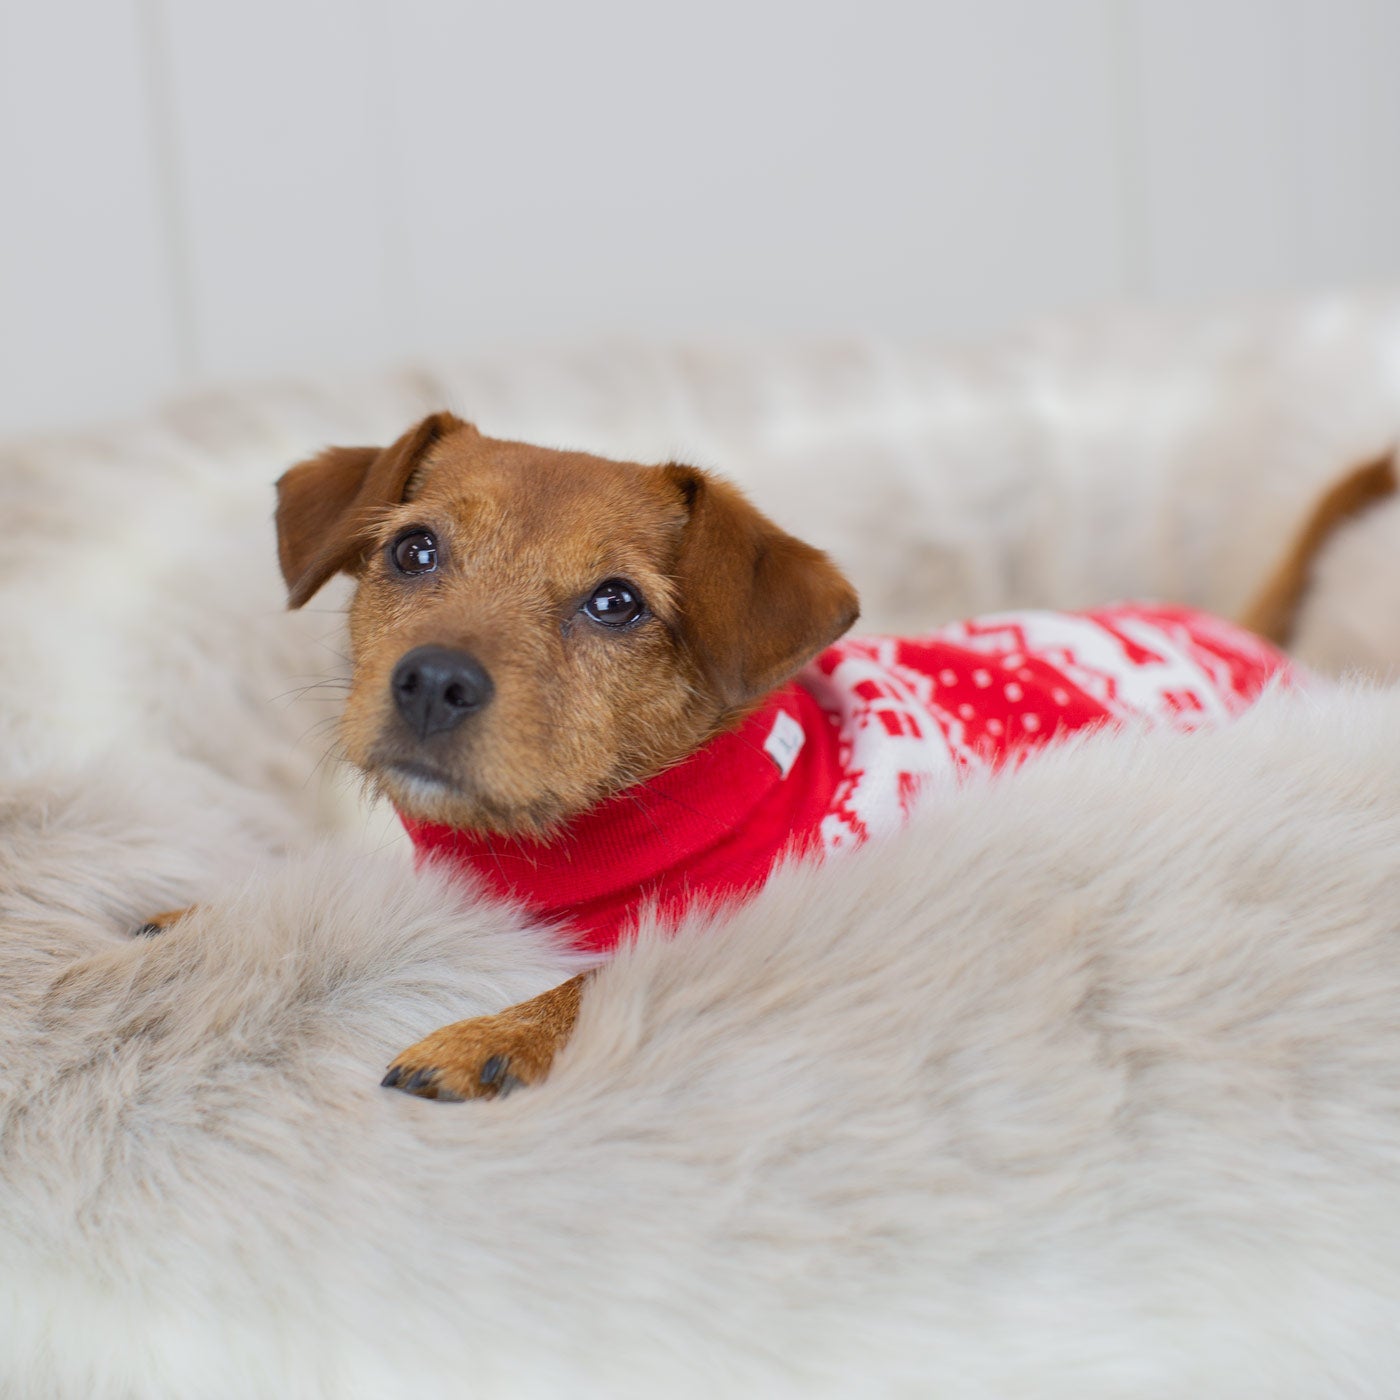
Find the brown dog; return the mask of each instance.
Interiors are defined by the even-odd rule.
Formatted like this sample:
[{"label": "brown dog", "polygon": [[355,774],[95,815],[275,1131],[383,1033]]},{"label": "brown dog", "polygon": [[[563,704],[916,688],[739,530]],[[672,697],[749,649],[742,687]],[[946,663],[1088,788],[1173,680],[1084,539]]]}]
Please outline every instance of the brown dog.
[{"label": "brown dog", "polygon": [[[293,468],[279,481],[279,555],[292,607],[302,606],[337,571],[359,579],[349,616],[354,677],[341,731],[347,756],[405,813],[455,828],[539,837],[594,804],[673,765],[740,721],[754,705],[846,630],[858,615],[856,592],[826,556],[782,531],[726,484],[686,465],[640,466],[487,438],[449,413],[429,416],[388,448],[334,448]],[[396,1058],[384,1083],[428,1097],[489,1097],[542,1077],[574,1027],[583,979],[576,978],[528,1003],[438,1030]],[[1350,474],[1326,495],[1246,619],[1267,636],[1284,642],[1316,552],[1336,524],[1396,487],[1389,458]]]}]

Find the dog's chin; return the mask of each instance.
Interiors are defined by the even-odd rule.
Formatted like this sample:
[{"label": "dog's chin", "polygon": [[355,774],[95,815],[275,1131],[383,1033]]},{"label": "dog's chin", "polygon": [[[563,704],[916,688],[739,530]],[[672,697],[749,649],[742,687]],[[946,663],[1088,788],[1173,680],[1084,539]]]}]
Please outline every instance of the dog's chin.
[{"label": "dog's chin", "polygon": [[395,760],[375,765],[372,774],[374,782],[403,814],[412,818],[458,825],[462,823],[449,820],[454,810],[470,805],[469,799],[453,776],[433,765],[411,760]]},{"label": "dog's chin", "polygon": [[379,759],[364,769],[375,788],[407,818],[469,831],[540,838],[546,836],[570,815],[550,794],[526,808],[492,802],[488,794],[477,791],[470,781],[430,763],[410,758]]}]

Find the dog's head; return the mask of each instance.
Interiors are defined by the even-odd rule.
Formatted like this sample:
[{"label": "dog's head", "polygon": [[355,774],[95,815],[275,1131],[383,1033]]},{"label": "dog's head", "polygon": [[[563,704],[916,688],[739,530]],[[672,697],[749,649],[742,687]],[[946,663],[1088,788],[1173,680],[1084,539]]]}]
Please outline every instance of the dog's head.
[{"label": "dog's head", "polygon": [[359,580],[349,614],[354,676],[341,730],[348,757],[403,810],[416,817],[470,829],[536,834],[674,763],[734,721],[849,627],[857,615],[856,593],[825,555],[778,529],[731,486],[691,466],[642,466],[489,438],[448,413],[428,417],[387,448],[333,448],[290,469],[278,483],[278,549],[292,607],[301,607],[335,573],[346,570]]}]

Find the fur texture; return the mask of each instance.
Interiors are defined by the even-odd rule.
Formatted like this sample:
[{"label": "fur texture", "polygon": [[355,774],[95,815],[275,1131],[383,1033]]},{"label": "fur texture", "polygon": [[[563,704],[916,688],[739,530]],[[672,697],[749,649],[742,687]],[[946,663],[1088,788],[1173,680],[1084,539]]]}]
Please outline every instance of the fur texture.
[{"label": "fur texture", "polygon": [[[50,1396],[715,1394],[1198,1395],[1320,1396],[1389,1394],[1400,1359],[1400,1029],[1400,703],[1392,696],[1341,695],[1312,703],[1275,698],[1229,732],[1195,738],[1105,739],[945,802],[895,841],[780,880],[729,925],[639,946],[603,970],[550,1081],[500,1103],[446,1108],[377,1089],[378,1067],[415,1029],[519,999],[568,970],[538,939],[391,864],[322,851],[250,869],[242,890],[157,940],[124,941],[129,892],[164,893],[157,852],[224,853],[226,831],[196,833],[182,792],[164,822],[140,814],[121,774],[21,794],[10,821],[39,832],[6,877],[0,1188],[0,1346],[13,1394]],[[89,906],[71,908],[79,868]]]},{"label": "fur texture", "polygon": [[[341,622],[332,609],[284,616],[268,519],[276,473],[327,441],[377,441],[444,396],[502,434],[713,462],[847,565],[872,605],[869,626],[899,628],[1010,603],[1068,605],[1151,592],[1230,612],[1326,479],[1394,437],[1400,420],[1400,304],[1378,300],[1171,328],[1138,323],[1048,333],[976,358],[837,347],[818,354],[615,355],[467,367],[372,385],[213,398],[108,438],[11,449],[0,462],[6,541],[0,561],[0,1006],[0,1388],[19,1397],[697,1395],[1388,1396],[1400,1357],[1400,697],[1349,690],[1270,700],[1227,733],[1102,739],[956,797],[897,839],[819,871],[788,872],[729,926],[642,944],[603,971],[550,1082],[494,1105],[436,1106],[377,1088],[383,1062],[415,1035],[544,990],[574,970],[544,932],[411,873],[392,824],[329,777],[317,726],[338,693],[289,694],[336,669]],[[1384,506],[1340,541],[1305,624],[1304,654],[1383,673],[1400,657],[1400,509]],[[198,900],[206,907],[160,939],[127,939],[140,916]]]}]

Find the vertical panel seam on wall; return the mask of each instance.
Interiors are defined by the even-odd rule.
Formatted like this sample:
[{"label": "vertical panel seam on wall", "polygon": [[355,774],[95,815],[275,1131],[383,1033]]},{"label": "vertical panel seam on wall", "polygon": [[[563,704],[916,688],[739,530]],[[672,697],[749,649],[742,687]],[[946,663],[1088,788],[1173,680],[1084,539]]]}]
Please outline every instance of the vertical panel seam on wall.
[{"label": "vertical panel seam on wall", "polygon": [[390,354],[397,359],[415,343],[419,322],[415,303],[416,281],[408,275],[412,250],[403,221],[407,216],[408,201],[404,197],[400,154],[400,107],[395,82],[396,65],[393,53],[397,40],[393,25],[386,22],[386,11],[371,0],[361,0],[361,23],[367,41],[380,56],[384,68],[380,80],[372,86],[377,106],[375,149],[370,155],[375,176],[376,216],[379,241],[379,326]]},{"label": "vertical panel seam on wall", "polygon": [[1103,11],[1108,31],[1112,70],[1110,81],[1115,128],[1113,145],[1118,193],[1121,256],[1125,296],[1141,298],[1155,291],[1152,274],[1152,251],[1146,197],[1149,175],[1145,168],[1147,146],[1145,134],[1145,76],[1141,54],[1141,35],[1137,12],[1138,0],[1103,0]]},{"label": "vertical panel seam on wall", "polygon": [[1284,60],[1284,109],[1286,129],[1278,134],[1291,154],[1288,169],[1288,188],[1286,194],[1294,228],[1293,247],[1293,266],[1288,270],[1293,285],[1314,283],[1318,278],[1318,241],[1306,188],[1303,122],[1306,118],[1303,99],[1307,86],[1304,77],[1305,68],[1318,62],[1320,56],[1307,50],[1301,7],[1296,1],[1285,9],[1282,23],[1286,41]]},{"label": "vertical panel seam on wall", "polygon": [[163,0],[135,0],[139,25],[141,60],[144,68],[145,104],[153,167],[156,173],[159,214],[165,242],[165,278],[178,371],[187,383],[200,373],[201,361],[184,190],[181,168],[167,17]]}]

